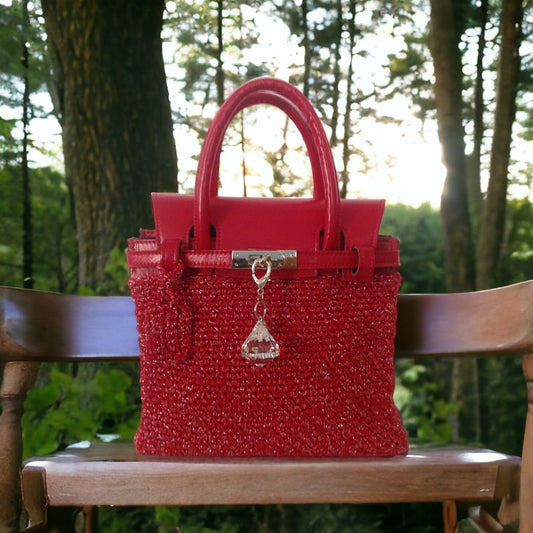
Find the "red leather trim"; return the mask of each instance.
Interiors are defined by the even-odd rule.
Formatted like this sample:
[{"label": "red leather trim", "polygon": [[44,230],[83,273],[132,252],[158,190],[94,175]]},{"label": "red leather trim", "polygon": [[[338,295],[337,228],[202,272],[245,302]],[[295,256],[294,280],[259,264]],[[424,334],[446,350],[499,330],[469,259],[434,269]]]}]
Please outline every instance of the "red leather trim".
[{"label": "red leather trim", "polygon": [[165,270],[170,271],[177,265],[181,255],[179,249],[180,249],[181,241],[174,239],[169,239],[164,242],[161,251],[161,265]]},{"label": "red leather trim", "polygon": [[[349,269],[360,270],[360,251],[298,251],[298,270]],[[222,250],[206,250],[202,251],[190,250],[180,250],[178,259],[183,262],[184,268],[199,269],[225,269],[232,270],[232,251]],[[168,249],[170,253],[165,261],[162,254],[149,250],[135,250],[135,244],[130,240],[130,249],[128,253],[128,267],[133,268],[142,268],[160,266],[169,269],[177,263],[176,257],[173,263],[169,263],[168,259],[177,248],[172,246]],[[375,250],[375,268],[397,268],[399,264],[399,250]],[[286,273],[290,273],[290,269],[287,269]],[[373,274],[374,268],[369,274]],[[370,249],[365,252],[370,253]]]},{"label": "red leather trim", "polygon": [[[322,202],[307,198],[231,198],[219,197],[213,201],[211,216],[211,223],[216,231],[216,249],[282,249],[319,250],[319,235],[323,227]],[[383,200],[352,199],[340,201],[340,223],[346,249],[365,246],[376,247],[378,239],[379,229],[385,205]],[[157,241],[160,244],[167,239],[179,239],[188,244],[193,224],[194,196],[171,193],[152,193],[152,200]]]},{"label": "red leather trim", "polygon": [[[217,197],[212,199],[211,218],[216,234],[207,250],[213,249],[227,251],[253,249],[272,250],[293,249],[319,255],[320,235],[323,228],[323,215],[324,201],[307,198],[231,198]],[[398,241],[391,237],[379,237],[379,228],[385,206],[384,200],[349,199],[340,201],[340,225],[344,242],[344,250],[349,252],[356,248],[360,253],[360,263],[346,266],[344,259],[329,268],[338,268],[343,270],[343,278],[347,281],[361,281],[370,278],[377,268],[398,268]],[[153,193],[152,198],[156,232],[143,231],[142,236],[148,238],[135,240],[136,244],[129,249],[156,253],[157,259],[143,260],[145,266],[159,265],[161,251],[167,241],[182,241],[184,250],[197,249],[196,243],[190,239],[193,227],[194,196],[171,193]],[[295,278],[317,275],[317,270],[328,268],[326,256],[315,263],[309,262],[310,271],[300,266],[297,272],[277,274],[273,277]],[[391,250],[395,258],[381,266],[380,250]],[[227,270],[230,266],[228,258],[228,266],[215,264],[204,267]],[[226,275],[238,277],[242,274],[233,272]],[[378,250],[376,257],[374,265],[374,250]]]}]

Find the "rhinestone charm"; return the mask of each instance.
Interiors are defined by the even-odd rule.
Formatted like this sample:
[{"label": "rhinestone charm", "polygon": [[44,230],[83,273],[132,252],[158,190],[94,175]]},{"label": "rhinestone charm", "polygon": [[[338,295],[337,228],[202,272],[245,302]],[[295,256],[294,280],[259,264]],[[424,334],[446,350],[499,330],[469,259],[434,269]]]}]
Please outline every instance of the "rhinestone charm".
[{"label": "rhinestone charm", "polygon": [[[266,315],[267,308],[264,299],[264,288],[270,277],[272,266],[269,256],[261,256],[254,261],[252,265],[252,275],[254,282],[258,285],[257,297],[257,301],[254,308],[254,314],[258,320],[250,334],[242,346],[241,351],[243,357],[259,366],[263,366],[269,361],[279,356],[280,352],[279,346],[269,331],[264,319]],[[266,272],[263,277],[258,278],[255,273],[257,268],[266,268]]]},{"label": "rhinestone charm", "polygon": [[257,322],[252,331],[242,346],[242,356],[259,366],[264,366],[268,361],[280,356],[279,346],[269,331],[263,318],[261,316]]}]

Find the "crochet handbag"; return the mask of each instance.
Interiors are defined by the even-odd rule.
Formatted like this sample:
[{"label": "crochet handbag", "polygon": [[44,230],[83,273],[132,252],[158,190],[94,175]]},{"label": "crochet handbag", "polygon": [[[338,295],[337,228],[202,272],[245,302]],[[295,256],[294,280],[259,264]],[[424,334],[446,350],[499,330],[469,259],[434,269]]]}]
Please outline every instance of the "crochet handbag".
[{"label": "crochet handbag", "polygon": [[[391,456],[407,452],[407,436],[393,401],[394,377],[393,363],[397,297],[400,285],[398,241],[378,234],[385,203],[380,200],[340,200],[334,161],[322,124],[308,100],[293,85],[271,78],[261,78],[245,83],[227,99],[210,125],[199,159],[194,196],[159,192],[152,195],[155,230],[141,230],[140,236],[129,240],[130,290],[135,303],[140,345],[141,423],[134,441],[140,454],[184,456]],[[314,198],[225,198],[217,196],[219,159],[225,130],[239,110],[258,103],[271,104],[283,110],[295,122],[305,141],[313,173]]]}]

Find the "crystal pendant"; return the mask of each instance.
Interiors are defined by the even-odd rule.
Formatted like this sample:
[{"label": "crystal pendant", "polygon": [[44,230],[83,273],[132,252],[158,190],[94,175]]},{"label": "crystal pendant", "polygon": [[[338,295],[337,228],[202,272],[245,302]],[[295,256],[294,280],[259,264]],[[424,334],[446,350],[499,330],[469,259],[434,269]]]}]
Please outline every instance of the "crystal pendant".
[{"label": "crystal pendant", "polygon": [[242,356],[253,362],[258,366],[264,366],[268,361],[280,356],[280,351],[279,346],[269,331],[263,318],[261,316],[258,320],[252,331],[242,346]]}]

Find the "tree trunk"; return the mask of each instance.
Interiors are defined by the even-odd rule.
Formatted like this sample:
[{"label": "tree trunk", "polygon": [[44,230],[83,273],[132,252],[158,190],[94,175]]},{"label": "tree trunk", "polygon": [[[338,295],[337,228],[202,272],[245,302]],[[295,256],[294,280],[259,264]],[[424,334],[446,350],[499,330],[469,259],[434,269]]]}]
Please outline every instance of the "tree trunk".
[{"label": "tree trunk", "polygon": [[434,88],[436,103],[439,136],[442,148],[442,157],[447,173],[441,199],[441,211],[445,257],[445,269],[447,290],[455,292],[473,289],[473,266],[471,234],[466,185],[466,165],[464,135],[462,120],[462,64],[459,46],[459,34],[453,0],[431,0],[430,48],[434,64],[435,84]]},{"label": "tree trunk", "polygon": [[346,100],[346,107],[344,119],[344,125],[343,148],[342,155],[343,167],[340,174],[341,185],[340,198],[346,198],[348,190],[349,176],[349,170],[348,168],[351,155],[350,143],[351,133],[351,112],[353,101],[353,61],[356,32],[355,20],[356,8],[356,0],[350,0],[349,5],[348,25],[349,41],[349,59],[347,79]]},{"label": "tree trunk", "polygon": [[486,28],[488,17],[488,0],[481,0],[479,7],[479,31],[478,46],[476,66],[476,74],[474,104],[474,120],[473,149],[468,159],[467,183],[468,202],[474,241],[478,234],[482,208],[481,177],[481,158],[483,138],[485,130],[484,121],[484,113],[485,109],[483,83],[484,73],[484,68],[483,61],[486,50]]},{"label": "tree trunk", "polygon": [[224,8],[223,0],[218,0],[217,5],[217,58],[216,79],[217,99],[217,103],[219,107],[223,104],[225,99],[224,82],[224,68],[222,55],[224,46],[223,35],[223,6]]},{"label": "tree trunk", "polygon": [[28,1],[24,0],[22,3],[22,22],[23,28],[22,41],[22,58],[24,91],[23,92],[22,120],[23,126],[22,155],[21,167],[22,175],[23,207],[23,232],[22,245],[23,267],[22,271],[23,283],[23,287],[30,289],[34,287],[33,264],[33,227],[32,204],[31,185],[28,158],[29,142],[30,102],[29,61],[28,28],[29,30]]},{"label": "tree trunk", "polygon": [[104,270],[110,251],[116,247],[124,247],[127,238],[137,233],[138,226],[152,227],[150,192],[154,190],[176,190],[177,161],[172,129],[171,114],[162,55],[161,32],[164,0],[117,0],[113,2],[102,0],[41,0],[58,95],[59,111],[63,128],[63,143],[66,177],[74,199],[79,255],[79,283],[95,289],[104,279]]},{"label": "tree trunk", "polygon": [[302,0],[301,3],[302,30],[303,34],[304,60],[303,89],[303,93],[307,99],[309,98],[311,61],[311,54],[308,21],[308,7],[307,0]]},{"label": "tree trunk", "polygon": [[341,79],[341,70],[340,65],[343,28],[343,6],[341,0],[337,0],[336,5],[336,26],[335,39],[333,44],[334,48],[334,58],[333,71],[334,77],[332,97],[332,108],[331,129],[330,144],[332,148],[336,147],[338,143],[337,133],[337,129],[339,121],[339,101],[340,91],[339,87]]},{"label": "tree trunk", "polygon": [[[435,94],[439,135],[442,148],[442,157],[447,170],[446,178],[441,199],[441,216],[445,257],[445,274],[447,290],[451,292],[459,292],[473,289],[473,265],[471,231],[466,184],[466,165],[464,133],[462,122],[462,62],[459,47],[460,32],[458,26],[460,22],[453,0],[431,0],[430,41],[430,49],[433,57],[435,77]],[[480,434],[479,409],[478,366],[476,359],[456,359],[453,363],[453,374],[450,394],[451,400],[459,406],[458,416],[454,424],[456,431],[455,438],[462,438],[472,441],[478,441]]]},{"label": "tree trunk", "polygon": [[476,288],[487,289],[498,283],[497,274],[505,223],[505,210],[507,198],[508,170],[513,125],[516,107],[515,101],[520,64],[519,49],[521,38],[522,6],[521,0],[509,0],[502,3],[501,19],[500,24],[501,42],[497,83],[497,96],[491,154],[490,175],[486,198],[484,205],[477,244],[476,271]]}]

